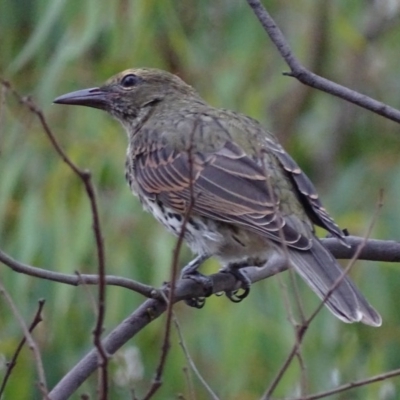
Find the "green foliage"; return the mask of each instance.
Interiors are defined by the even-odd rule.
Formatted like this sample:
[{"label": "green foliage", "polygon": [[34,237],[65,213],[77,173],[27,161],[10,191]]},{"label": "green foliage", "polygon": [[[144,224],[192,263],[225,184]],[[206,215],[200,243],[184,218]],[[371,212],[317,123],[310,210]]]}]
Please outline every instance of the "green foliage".
[{"label": "green foliage", "polygon": [[[123,173],[126,141],[121,127],[97,110],[52,106],[53,98],[68,91],[94,86],[127,67],[147,66],[168,69],[194,85],[211,104],[248,113],[275,131],[316,184],[327,207],[340,225],[357,235],[364,235],[375,212],[380,189],[384,190],[384,206],[372,231],[375,238],[396,240],[400,235],[400,178],[398,125],[323,93],[312,90],[300,107],[290,109],[290,128],[286,114],[291,105],[289,101],[303,87],[280,73],[287,70],[245,1],[200,1],[146,0],[126,1],[4,0],[0,2],[1,72],[20,93],[31,94],[43,109],[51,127],[63,147],[76,164],[92,171],[97,188],[108,272],[157,286],[169,279],[169,266],[175,241],[133,199],[125,183]],[[0,112],[0,248],[19,260],[42,268],[67,273],[96,273],[96,256],[89,204],[81,183],[55,153],[34,116],[3,90]],[[220,297],[211,297],[201,312],[178,304],[176,308],[190,354],[209,385],[224,399],[257,399],[277,372],[295,340],[287,313],[280,279],[274,278],[255,285],[249,298],[237,306]],[[277,21],[304,65],[317,65],[323,75],[396,106],[400,89],[398,74],[400,60],[393,48],[399,43],[400,27],[392,22],[371,40],[367,34],[369,21],[380,16],[361,1],[320,2],[313,0],[263,2]],[[325,310],[320,313],[307,334],[303,350],[310,393],[396,368],[400,365],[398,289],[400,278],[396,265],[358,261],[352,275],[360,288],[383,315],[384,327],[377,329],[340,323]],[[1,264],[0,277],[27,322],[35,313],[38,298],[46,298],[44,322],[34,331],[42,356],[50,388],[92,347],[91,331],[96,321],[89,293],[96,294],[96,288],[75,288],[14,273]],[[148,388],[158,361],[164,329],[164,318],[160,318],[135,337],[126,348],[140,349],[139,362],[144,364],[143,377],[112,383],[110,399],[128,399],[131,384],[140,395]],[[39,399],[35,363],[31,352],[25,347],[7,387],[4,399]],[[173,399],[179,392],[189,398],[183,367],[187,365],[174,332],[164,383],[157,398]],[[139,295],[120,288],[108,288],[106,326],[108,332],[143,301]],[[0,380],[5,370],[1,360],[10,359],[23,333],[15,318],[0,297]],[[398,399],[399,385],[395,380],[332,397],[339,399]],[[300,389],[300,369],[295,361],[276,390],[276,396],[294,396]],[[318,303],[313,294],[300,284],[301,295],[308,315]],[[114,379],[123,365],[123,349],[110,368]],[[193,377],[198,399],[209,397],[197,378]],[[328,18],[321,33],[316,28],[322,6]],[[95,398],[95,379],[82,386]],[[215,272],[219,266],[213,260],[203,267],[207,273]],[[323,32],[325,39],[316,56],[312,52]],[[190,259],[187,250],[182,256],[182,264]],[[292,309],[297,310],[291,295]]]}]

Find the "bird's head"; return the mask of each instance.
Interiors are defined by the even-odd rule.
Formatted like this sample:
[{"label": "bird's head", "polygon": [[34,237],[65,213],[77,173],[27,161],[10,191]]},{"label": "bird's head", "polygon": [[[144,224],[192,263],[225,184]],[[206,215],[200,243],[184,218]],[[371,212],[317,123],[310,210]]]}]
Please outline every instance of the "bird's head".
[{"label": "bird's head", "polygon": [[189,97],[194,97],[199,98],[195,90],[184,82],[177,76],[162,70],[146,68],[140,69],[132,69],[126,70],[112,77],[108,80],[102,86],[71,92],[56,98],[53,102],[58,104],[79,105],[105,110],[123,123],[124,125],[133,123],[142,113],[146,114],[155,106],[165,101],[170,101],[174,99],[183,99]]}]

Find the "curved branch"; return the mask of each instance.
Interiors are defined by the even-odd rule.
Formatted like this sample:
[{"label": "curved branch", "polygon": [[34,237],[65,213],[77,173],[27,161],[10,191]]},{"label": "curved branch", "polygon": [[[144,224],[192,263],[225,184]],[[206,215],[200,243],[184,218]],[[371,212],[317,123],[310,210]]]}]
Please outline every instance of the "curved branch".
[{"label": "curved branch", "polygon": [[[388,262],[400,262],[400,241],[386,240],[368,239],[366,242],[357,259],[362,260]],[[348,248],[344,246],[335,238],[326,238],[321,240],[325,247],[338,259],[351,259],[355,254],[359,246],[363,243],[364,239],[362,237],[350,236],[346,236],[346,242],[350,247]]]},{"label": "curved branch", "polygon": [[259,0],[246,0],[252,9],[266,32],[287,64],[292,72],[284,74],[296,78],[301,82],[307,85],[336,96],[394,121],[400,123],[400,111],[374,99],[317,75],[307,70],[297,59],[294,55],[289,45],[281,31]]},{"label": "curved branch", "polygon": [[[38,268],[18,261],[14,259],[1,250],[0,251],[0,262],[9,267],[15,272],[39,278],[74,286],[78,286],[82,284],[93,285],[98,285],[99,281],[99,276],[94,274],[83,274],[75,275],[56,272],[46,269]],[[134,291],[146,297],[156,297],[156,290],[152,287],[127,278],[110,275],[105,275],[105,283],[108,285],[123,287]]]}]

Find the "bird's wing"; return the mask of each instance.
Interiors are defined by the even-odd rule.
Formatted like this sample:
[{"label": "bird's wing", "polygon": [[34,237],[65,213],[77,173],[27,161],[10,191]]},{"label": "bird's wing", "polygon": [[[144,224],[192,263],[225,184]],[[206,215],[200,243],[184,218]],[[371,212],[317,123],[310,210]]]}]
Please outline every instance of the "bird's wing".
[{"label": "bird's wing", "polygon": [[330,216],[323,206],[313,184],[304,172],[300,168],[290,155],[284,150],[282,146],[271,139],[266,138],[267,148],[274,153],[296,188],[298,192],[300,200],[305,208],[310,219],[317,225],[322,227],[332,234],[342,239],[345,237],[342,231]]},{"label": "bird's wing", "polygon": [[154,146],[151,150],[137,156],[135,164],[135,177],[140,188],[146,196],[159,200],[165,205],[180,213],[184,214],[193,199],[192,212],[216,220],[241,225],[254,232],[280,243],[284,240],[287,246],[301,250],[308,250],[312,244],[308,237],[303,235],[290,225],[287,218],[279,210],[279,200],[271,189],[263,167],[258,165],[253,159],[246,155],[240,147],[228,140],[220,150],[206,155],[198,152],[178,152],[166,145]]}]

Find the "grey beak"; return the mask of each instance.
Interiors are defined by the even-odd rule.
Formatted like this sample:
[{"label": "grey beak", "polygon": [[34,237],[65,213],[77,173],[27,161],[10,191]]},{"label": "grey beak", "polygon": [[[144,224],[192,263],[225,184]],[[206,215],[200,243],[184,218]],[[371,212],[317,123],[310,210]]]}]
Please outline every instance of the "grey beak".
[{"label": "grey beak", "polygon": [[92,88],[80,90],[68,93],[58,97],[53,102],[59,104],[74,105],[80,105],[95,108],[101,109],[105,109],[109,103],[109,99],[110,93],[104,91],[100,88]]}]

